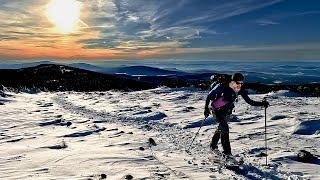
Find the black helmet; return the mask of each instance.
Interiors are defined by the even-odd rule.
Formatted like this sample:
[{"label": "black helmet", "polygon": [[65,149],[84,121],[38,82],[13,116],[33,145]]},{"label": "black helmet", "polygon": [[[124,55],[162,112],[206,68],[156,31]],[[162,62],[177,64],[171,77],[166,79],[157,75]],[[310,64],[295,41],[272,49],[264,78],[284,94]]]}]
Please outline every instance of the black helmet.
[{"label": "black helmet", "polygon": [[244,81],[244,76],[240,73],[234,73],[231,78],[232,81]]}]

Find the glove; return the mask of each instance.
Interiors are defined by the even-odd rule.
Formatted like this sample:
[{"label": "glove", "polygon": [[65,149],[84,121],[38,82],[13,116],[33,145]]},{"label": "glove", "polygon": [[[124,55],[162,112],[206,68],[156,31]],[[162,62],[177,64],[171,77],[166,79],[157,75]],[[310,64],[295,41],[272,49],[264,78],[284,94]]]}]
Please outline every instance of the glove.
[{"label": "glove", "polygon": [[262,105],[266,108],[268,108],[269,104],[270,105],[268,101],[264,100],[263,102],[262,100]]},{"label": "glove", "polygon": [[204,116],[207,118],[210,114],[210,112],[209,108],[205,108],[204,112]]}]

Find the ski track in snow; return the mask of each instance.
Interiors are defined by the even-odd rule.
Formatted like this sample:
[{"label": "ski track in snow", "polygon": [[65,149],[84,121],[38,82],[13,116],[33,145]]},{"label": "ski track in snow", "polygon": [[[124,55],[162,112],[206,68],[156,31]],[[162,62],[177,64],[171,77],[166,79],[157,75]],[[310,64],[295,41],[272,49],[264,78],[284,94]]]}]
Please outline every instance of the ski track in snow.
[{"label": "ski track in snow", "polygon": [[[85,177],[99,179],[99,172],[106,171],[109,178],[120,179],[129,170],[133,170],[135,166],[139,166],[134,174],[142,179],[229,179],[233,177],[237,179],[260,179],[264,178],[273,179],[299,179],[311,177],[316,177],[316,173],[310,175],[299,172],[297,167],[292,170],[288,168],[295,164],[290,160],[290,155],[298,150],[301,145],[316,154],[319,153],[319,136],[300,136],[291,134],[298,123],[307,119],[318,120],[320,117],[317,111],[320,98],[311,98],[291,97],[280,96],[276,93],[268,95],[271,103],[275,108],[270,107],[268,114],[268,126],[269,168],[263,166],[265,157],[258,157],[259,153],[264,152],[264,117],[263,110],[258,107],[251,107],[240,100],[236,105],[235,117],[230,123],[230,137],[233,153],[245,159],[243,175],[229,170],[221,169],[219,165],[211,161],[212,157],[208,147],[215,128],[215,124],[212,118],[205,123],[190,150],[191,154],[185,153],[201,123],[204,99],[207,92],[184,88],[175,89],[165,88],[159,88],[150,90],[131,92],[122,92],[116,91],[81,93],[76,92],[42,93],[35,95],[23,95],[25,103],[29,103],[29,108],[23,107],[7,109],[7,121],[1,123],[1,133],[0,146],[2,150],[7,143],[21,143],[25,141],[32,142],[26,151],[19,150],[19,146],[14,147],[13,153],[9,152],[0,160],[0,170],[7,173],[5,177],[10,178],[34,178],[46,174],[53,173],[56,178],[74,178],[81,179]],[[18,171],[9,166],[17,160],[42,165],[32,168],[25,163],[21,165],[29,172]],[[65,172],[55,172],[65,166],[73,166],[73,162],[78,162],[80,174],[66,168]],[[54,150],[67,148],[58,155],[46,157],[46,153],[43,149]],[[82,151],[75,151],[82,148],[83,142],[88,146],[82,153],[93,153],[91,158],[86,157],[78,158]],[[85,168],[80,165],[88,163],[92,166],[97,166],[96,172],[86,172]],[[155,139],[157,146],[149,146],[147,141],[150,137]],[[14,119],[17,113],[25,112],[21,119]],[[264,95],[255,95],[253,99],[261,100]],[[106,147],[106,154],[101,154],[103,150],[93,150]],[[72,122],[71,128],[65,129],[67,122]],[[31,158],[42,157],[37,163]],[[319,171],[319,164],[315,164],[315,172]],[[66,142],[68,147],[64,147],[61,139]],[[128,150],[128,158],[122,152]],[[36,118],[30,123],[31,115]],[[97,134],[100,138],[94,138]],[[35,143],[33,139],[39,139]],[[43,128],[48,128],[44,132]]]}]

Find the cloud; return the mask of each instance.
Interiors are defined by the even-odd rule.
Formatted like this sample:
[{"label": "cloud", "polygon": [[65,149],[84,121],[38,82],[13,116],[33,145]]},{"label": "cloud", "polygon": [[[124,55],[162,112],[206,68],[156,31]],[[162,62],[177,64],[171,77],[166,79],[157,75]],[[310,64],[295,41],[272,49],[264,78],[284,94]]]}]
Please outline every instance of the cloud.
[{"label": "cloud", "polygon": [[279,23],[274,21],[268,20],[259,20],[255,22],[262,26],[275,25],[279,24]]},{"label": "cloud", "polygon": [[307,11],[303,12],[287,13],[285,12],[278,14],[269,15],[263,18],[264,19],[256,20],[255,23],[257,23],[258,25],[265,26],[272,25],[276,25],[280,24],[280,21],[285,21],[287,19],[302,16],[315,15],[320,14],[320,11]]},{"label": "cloud", "polygon": [[235,0],[233,1],[226,1],[222,3],[220,2],[218,3],[214,1],[206,1],[206,5],[199,5],[199,3],[195,1],[188,1],[189,8],[182,7],[180,10],[172,12],[172,14],[185,14],[185,16],[179,16],[179,18],[175,18],[170,21],[166,24],[171,26],[184,25],[201,25],[216,22],[216,21],[228,18],[246,13],[252,11],[281,2],[282,0],[259,1],[249,0]]},{"label": "cloud", "polygon": [[288,45],[259,46],[257,47],[244,46],[238,45],[201,48],[180,48],[170,49],[166,48],[154,50],[148,50],[139,52],[138,55],[142,55],[147,58],[154,59],[176,58],[187,59],[194,59],[195,56],[198,59],[223,60],[316,60],[320,59],[320,44],[298,44],[292,45],[290,44]]},{"label": "cloud", "polygon": [[[282,2],[282,0],[232,0],[226,1],[204,0],[200,2],[195,0],[99,0],[78,0],[83,4],[79,30],[67,36],[54,31],[54,25],[50,23],[45,15],[47,0],[30,0],[26,1],[14,0],[2,0],[0,10],[0,56],[9,57],[13,54],[5,50],[15,51],[15,54],[25,53],[26,57],[36,57],[37,53],[42,57],[54,57],[62,53],[64,59],[68,57],[77,58],[119,58],[159,58],[196,56],[201,58],[228,59],[233,58],[237,59],[269,57],[270,58],[294,58],[293,54],[297,57],[319,57],[319,45],[312,44],[294,45],[262,46],[258,47],[237,45],[217,47],[213,46],[214,42],[207,41],[203,48],[189,48],[197,46],[192,41],[205,41],[209,37],[222,35],[227,33],[216,29],[215,25],[223,20],[234,17]],[[286,13],[264,17],[254,22],[262,26],[277,25],[284,19],[297,16],[306,16],[320,13],[319,11],[307,11],[299,13]],[[47,53],[41,51],[49,51]]]},{"label": "cloud", "polygon": [[[193,0],[165,0],[161,1],[155,0],[116,0],[105,2],[95,0],[85,5],[96,12],[89,15],[86,22],[90,26],[99,32],[99,37],[95,39],[89,39],[82,41],[86,48],[117,48],[121,42],[135,41],[140,44],[142,40],[147,44],[153,44],[157,42],[164,44],[170,44],[171,41],[177,41],[183,45],[195,39],[202,38],[204,34],[209,35],[216,35],[221,34],[207,25],[216,21],[232,17],[274,4],[282,1],[280,0],[263,0],[258,2],[254,0],[237,0],[221,2],[205,0],[201,3]],[[112,26],[112,29],[106,28],[96,29],[101,24]],[[110,43],[106,43],[106,38],[111,38]]]},{"label": "cloud", "polygon": [[272,19],[284,19],[294,17],[300,16],[304,16],[311,15],[320,14],[320,11],[306,11],[304,12],[300,12],[288,13],[284,12],[280,14],[271,15],[269,18]]},{"label": "cloud", "polygon": [[[225,2],[221,2],[205,0],[201,4],[193,0],[165,0],[161,1],[155,0],[111,0],[107,1],[103,0],[93,0],[89,1],[83,0],[79,0],[82,5],[82,13],[80,22],[81,26],[78,33],[79,36],[89,32],[97,35],[88,39],[83,38],[79,38],[77,42],[81,42],[85,48],[117,48],[121,42],[135,41],[140,44],[142,40],[150,44],[160,41],[162,45],[178,41],[182,45],[195,39],[201,38],[205,34],[212,34],[219,35],[216,30],[208,27],[208,23],[245,13],[260,8],[279,2],[281,0],[264,0],[257,2],[253,0],[236,0]],[[0,33],[8,36],[1,39],[22,39],[38,37],[37,39],[46,42],[53,40],[54,36],[58,38],[53,31],[53,26],[44,15],[45,13],[48,0],[30,0],[26,1],[10,0],[2,0],[2,5],[0,9],[0,17],[7,17],[0,19]],[[44,32],[52,35],[51,39],[45,40]],[[17,33],[8,33],[8,29]],[[109,38],[110,43],[106,43],[106,38]]]}]

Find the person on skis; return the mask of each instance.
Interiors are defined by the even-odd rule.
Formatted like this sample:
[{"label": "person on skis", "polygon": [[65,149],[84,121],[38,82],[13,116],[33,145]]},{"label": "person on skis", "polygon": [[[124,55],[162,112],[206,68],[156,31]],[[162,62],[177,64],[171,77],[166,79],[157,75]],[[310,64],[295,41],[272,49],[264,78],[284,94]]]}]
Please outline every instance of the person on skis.
[{"label": "person on skis", "polygon": [[[218,84],[210,91],[206,98],[204,114],[207,118],[211,112],[213,116],[219,124],[218,127],[213,136],[210,145],[210,147],[213,151],[218,149],[217,143],[221,137],[221,142],[223,149],[222,153],[226,156],[232,156],[230,143],[229,138],[229,130],[228,121],[234,107],[234,103],[237,99],[238,95],[241,95],[245,101],[249,104],[253,106],[264,106],[266,109],[270,104],[265,100],[260,102],[250,99],[246,90],[242,86],[244,82],[244,76],[240,73],[234,73],[228,81],[224,83]],[[209,105],[211,101],[211,109]]]}]

